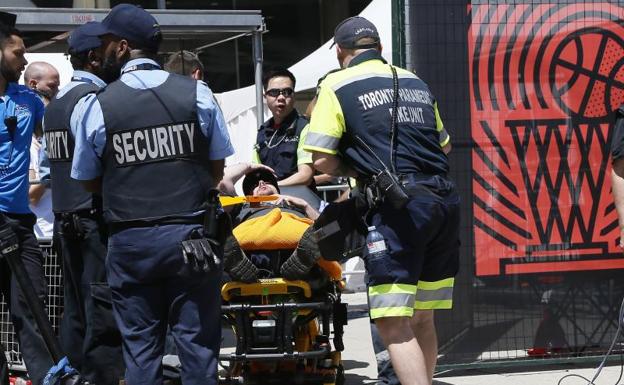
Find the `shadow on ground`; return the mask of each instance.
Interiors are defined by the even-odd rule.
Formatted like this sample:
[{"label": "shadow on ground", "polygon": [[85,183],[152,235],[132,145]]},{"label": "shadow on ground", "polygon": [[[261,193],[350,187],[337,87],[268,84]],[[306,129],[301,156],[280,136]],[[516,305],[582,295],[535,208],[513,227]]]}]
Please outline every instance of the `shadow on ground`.
[{"label": "shadow on ground", "polygon": [[353,373],[349,373],[345,374],[345,385],[375,385],[376,383],[376,379],[368,378],[370,377],[360,375]]},{"label": "shadow on ground", "polygon": [[359,369],[368,367],[370,364],[367,362],[352,360],[343,360],[342,363],[345,370]]},{"label": "shadow on ground", "polygon": [[357,304],[353,305],[349,304],[348,307],[348,320],[350,320],[364,317],[368,317],[369,313],[368,312],[368,308],[367,304]]},{"label": "shadow on ground", "polygon": [[376,384],[376,378],[372,378],[352,372],[354,370],[366,368],[370,365],[368,362],[353,360],[343,360],[342,363],[345,370],[350,372],[345,373],[345,385],[360,385],[364,384],[371,385]]},{"label": "shadow on ground", "polygon": [[517,323],[522,319],[516,319],[497,323],[490,324],[470,329],[456,342],[448,348],[443,351],[444,356],[438,360],[438,365],[464,363],[468,363],[476,361],[481,353],[487,350],[488,347],[500,338],[512,328]]}]

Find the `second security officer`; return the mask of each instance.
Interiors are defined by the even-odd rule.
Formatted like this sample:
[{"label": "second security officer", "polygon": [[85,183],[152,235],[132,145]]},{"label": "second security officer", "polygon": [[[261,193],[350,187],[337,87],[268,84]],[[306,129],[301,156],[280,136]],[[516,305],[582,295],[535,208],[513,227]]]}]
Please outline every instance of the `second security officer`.
[{"label": "second security officer", "polygon": [[94,93],[106,85],[101,78],[101,61],[96,51],[101,47],[101,39],[83,34],[88,24],[75,29],[68,38],[70,58],[74,71],[71,82],[56,95],[47,107],[44,117],[44,138],[45,152],[41,158],[42,180],[47,180],[45,169],[49,162],[51,187],[53,191],[52,204],[55,215],[54,227],[63,261],[64,287],[64,310],[60,329],[62,347],[72,363],[90,383],[116,385],[123,374],[123,362],[121,356],[121,337],[113,319],[110,292],[107,283],[104,263],[106,255],[107,230],[103,221],[100,195],[87,192],[79,182],[70,178],[74,146],[74,134],[70,129],[70,125],[76,128],[78,115],[76,103],[87,94]]},{"label": "second security officer", "polygon": [[79,101],[84,116],[78,121],[75,149],[71,177],[84,182],[90,189],[102,191],[104,215],[110,229],[106,266],[108,282],[112,290],[113,312],[122,336],[127,385],[155,385],[163,383],[162,361],[166,331],[169,326],[179,352],[182,381],[185,385],[216,385],[221,328],[220,323],[220,299],[221,265],[203,230],[211,227],[214,218],[204,218],[211,191],[222,178],[225,158],[233,153],[223,116],[214,101],[212,93],[205,83],[163,71],[155,60],[162,38],[159,24],[151,14],[134,5],[118,4],[88,34],[102,38],[105,80],[115,80],[95,96],[89,95]]}]

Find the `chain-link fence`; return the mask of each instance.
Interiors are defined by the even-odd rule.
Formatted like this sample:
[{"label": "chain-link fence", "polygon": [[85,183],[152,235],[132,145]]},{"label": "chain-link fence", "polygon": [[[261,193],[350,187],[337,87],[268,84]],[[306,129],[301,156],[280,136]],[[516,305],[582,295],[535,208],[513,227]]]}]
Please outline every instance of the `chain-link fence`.
[{"label": "chain-link fence", "polygon": [[[459,0],[415,1],[407,1],[407,25],[410,36],[408,54],[412,68],[430,87],[452,141],[451,174],[462,197],[462,263],[456,286],[453,311],[437,313],[442,356],[441,367],[500,365],[502,360],[522,365],[599,356],[607,350],[617,329],[617,313],[624,294],[624,258],[618,246],[619,238],[618,222],[611,192],[609,149],[614,127],[615,110],[624,100],[624,1],[516,0]],[[622,351],[621,343],[614,350]]]},{"label": "chain-link fence", "polygon": [[[48,286],[48,293],[46,305],[49,318],[52,323],[54,330],[58,332],[63,306],[63,284],[61,262],[52,245],[51,239],[40,239],[39,242],[44,255],[44,270]],[[18,342],[14,333],[6,302],[3,298],[0,304],[0,342],[5,349],[5,353],[8,361],[12,369],[19,369],[24,370],[25,368],[21,355]]]}]

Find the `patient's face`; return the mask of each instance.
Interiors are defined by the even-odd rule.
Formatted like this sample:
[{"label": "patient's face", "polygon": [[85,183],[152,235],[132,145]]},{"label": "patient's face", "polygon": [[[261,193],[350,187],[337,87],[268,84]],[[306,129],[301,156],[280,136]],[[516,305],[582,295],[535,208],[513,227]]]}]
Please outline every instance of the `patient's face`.
[{"label": "patient's face", "polygon": [[253,192],[253,196],[261,196],[274,195],[278,194],[277,188],[271,184],[267,183],[262,180],[260,180],[257,186],[254,188]]}]

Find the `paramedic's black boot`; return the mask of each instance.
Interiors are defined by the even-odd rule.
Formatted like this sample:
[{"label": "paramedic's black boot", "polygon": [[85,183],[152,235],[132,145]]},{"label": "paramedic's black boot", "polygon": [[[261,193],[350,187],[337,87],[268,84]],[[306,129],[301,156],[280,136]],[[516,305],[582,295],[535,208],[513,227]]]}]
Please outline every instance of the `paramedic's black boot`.
[{"label": "paramedic's black boot", "polygon": [[225,272],[227,272],[233,280],[247,283],[256,282],[258,278],[258,271],[256,267],[249,258],[245,255],[238,242],[232,234],[225,240],[224,251],[224,258],[223,265]]},{"label": "paramedic's black boot", "polygon": [[304,278],[316,263],[320,257],[320,251],[313,234],[314,230],[311,225],[304,233],[300,240],[296,250],[293,253],[282,265],[280,269],[280,273],[284,278],[292,280]]}]

